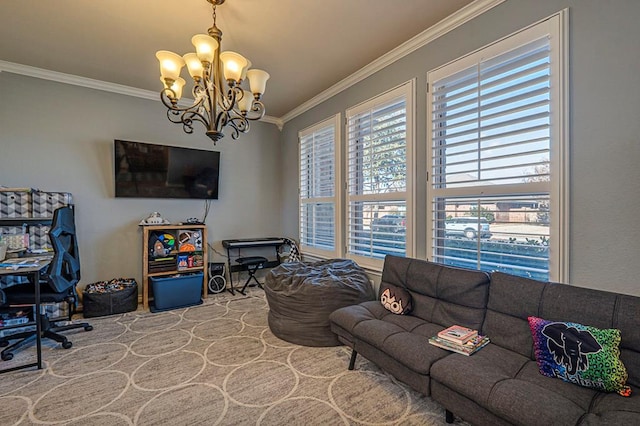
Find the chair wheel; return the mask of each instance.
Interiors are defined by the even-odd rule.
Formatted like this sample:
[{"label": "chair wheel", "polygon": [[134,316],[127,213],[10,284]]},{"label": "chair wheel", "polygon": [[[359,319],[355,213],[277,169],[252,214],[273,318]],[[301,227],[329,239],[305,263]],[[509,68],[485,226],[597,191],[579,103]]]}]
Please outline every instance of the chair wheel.
[{"label": "chair wheel", "polygon": [[85,331],[89,331],[93,330],[93,326],[89,325],[87,326],[85,326],[84,329]]},{"label": "chair wheel", "polygon": [[11,353],[4,353],[1,355],[1,359],[4,361],[8,361],[12,359],[13,359],[14,355]]},{"label": "chair wheel", "polygon": [[70,349],[72,346],[72,342],[68,341],[66,341],[62,343],[62,347],[65,349]]}]

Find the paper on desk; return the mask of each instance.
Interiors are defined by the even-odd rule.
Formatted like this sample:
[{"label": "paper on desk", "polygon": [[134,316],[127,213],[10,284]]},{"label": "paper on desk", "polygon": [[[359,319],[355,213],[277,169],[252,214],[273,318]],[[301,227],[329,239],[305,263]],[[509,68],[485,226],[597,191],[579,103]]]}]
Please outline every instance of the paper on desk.
[{"label": "paper on desk", "polygon": [[1,264],[0,262],[0,267],[12,268],[16,269],[22,267],[35,267],[39,266],[39,262],[28,259],[29,260],[19,259],[10,259],[4,260]]}]

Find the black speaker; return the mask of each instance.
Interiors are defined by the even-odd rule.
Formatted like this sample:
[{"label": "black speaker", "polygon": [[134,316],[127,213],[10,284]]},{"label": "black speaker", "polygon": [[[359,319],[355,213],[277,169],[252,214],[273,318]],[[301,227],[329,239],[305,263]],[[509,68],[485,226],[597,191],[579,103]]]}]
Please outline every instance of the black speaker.
[{"label": "black speaker", "polygon": [[225,264],[216,262],[209,262],[208,267],[209,280],[208,283],[208,294],[214,294],[219,293],[225,290],[226,286],[225,269]]}]

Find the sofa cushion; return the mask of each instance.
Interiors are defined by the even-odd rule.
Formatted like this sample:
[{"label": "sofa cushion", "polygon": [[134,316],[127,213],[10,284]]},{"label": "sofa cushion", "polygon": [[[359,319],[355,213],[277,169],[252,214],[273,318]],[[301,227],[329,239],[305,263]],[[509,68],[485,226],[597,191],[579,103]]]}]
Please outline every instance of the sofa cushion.
[{"label": "sofa cushion", "polygon": [[544,389],[545,392],[557,395],[569,401],[574,405],[585,411],[589,410],[589,408],[600,393],[594,389],[576,386],[571,383],[547,377],[540,374],[536,361],[528,361],[518,373],[515,379],[529,383],[539,388]]},{"label": "sofa cushion", "polygon": [[636,413],[624,411],[613,411],[600,414],[588,413],[581,420],[579,424],[581,426],[603,426],[634,425],[638,424],[638,419],[639,413]]},{"label": "sofa cushion", "polygon": [[530,425],[576,425],[588,409],[591,402],[597,396],[597,391],[586,388],[578,387],[572,384],[540,375],[535,361],[528,361],[515,377],[497,383],[493,389],[486,408],[501,417],[515,424]]},{"label": "sofa cushion", "polygon": [[500,417],[516,424],[575,424],[589,407],[597,392],[591,389],[577,387],[571,384],[545,377],[539,374],[536,363],[526,357],[496,345],[490,344],[471,356],[454,354],[436,362],[431,369],[431,376],[433,380],[460,394]]},{"label": "sofa cushion", "polygon": [[331,326],[331,330],[336,334],[351,342],[354,342],[353,330],[356,325],[363,321],[381,317],[390,313],[377,301],[370,301],[355,305],[348,306],[336,310],[329,315],[329,319]]},{"label": "sofa cushion", "polygon": [[539,306],[546,283],[521,277],[496,272],[491,274],[491,281],[487,315],[481,333],[488,335],[493,343],[516,352],[533,360],[534,356],[532,349],[532,340],[527,318],[532,315],[538,315]]},{"label": "sofa cushion", "polygon": [[401,287],[395,286],[391,284],[383,284],[381,291],[380,302],[386,309],[395,314],[402,315],[409,313],[412,308],[412,298],[410,293]]},{"label": "sofa cushion", "polygon": [[563,284],[543,282],[494,271],[491,275],[491,281],[487,313],[482,329],[482,333],[488,335],[493,343],[535,360],[533,344],[527,318],[533,316],[555,321],[571,321],[602,328],[616,328],[621,331],[620,358],[626,367],[629,375],[628,383],[635,386],[640,386],[640,329],[637,325],[637,312],[640,312],[640,298]]},{"label": "sofa cushion", "polygon": [[628,376],[625,366],[619,359],[620,330],[614,329],[602,329],[571,322],[559,322],[549,321],[531,316],[529,320],[534,343],[536,360],[541,374],[554,378],[559,378],[565,381],[607,392],[617,392],[624,396],[629,396],[631,389],[625,384]]},{"label": "sofa cushion", "polygon": [[519,370],[530,360],[523,356],[495,345],[489,344],[471,356],[453,354],[434,363],[431,370],[431,377],[449,388],[476,402],[483,407],[487,406],[492,389],[498,382],[515,377]]},{"label": "sofa cushion", "polygon": [[411,316],[400,316],[389,313],[383,317],[360,322],[353,328],[352,333],[356,340],[361,340],[383,352],[413,371],[423,375],[428,375],[432,362],[448,355],[449,351],[444,351],[429,344],[428,337],[436,334],[443,328],[436,324],[429,323],[419,318]]},{"label": "sofa cushion", "polygon": [[640,387],[640,328],[638,325],[638,312],[640,312],[640,297],[636,297],[624,295],[619,295],[616,307],[616,317],[613,322],[612,326],[621,330],[621,353],[620,358],[625,365],[629,374],[628,383],[636,387]]},{"label": "sofa cushion", "polygon": [[[590,409],[591,417],[585,424],[637,424],[639,420],[640,412],[640,389],[632,387],[632,395],[627,398],[622,397],[615,393],[601,394],[594,402]],[[610,423],[607,423],[602,420],[610,420]],[[628,418],[634,421],[624,421]],[[595,422],[596,418],[601,422]]]},{"label": "sofa cushion", "polygon": [[431,363],[451,353],[428,344],[428,338],[436,334],[444,328],[437,324],[430,323],[412,315],[396,315],[387,310],[378,302],[366,302],[359,305],[342,308],[333,312],[330,316],[333,331],[351,342],[362,341],[382,352],[416,373],[428,376]]},{"label": "sofa cushion", "polygon": [[381,289],[390,284],[404,288],[410,292],[413,304],[411,315],[421,318],[426,321],[447,327],[456,323],[470,328],[479,329],[484,319],[489,289],[489,275],[483,272],[450,267],[423,260],[386,255],[382,276]]}]

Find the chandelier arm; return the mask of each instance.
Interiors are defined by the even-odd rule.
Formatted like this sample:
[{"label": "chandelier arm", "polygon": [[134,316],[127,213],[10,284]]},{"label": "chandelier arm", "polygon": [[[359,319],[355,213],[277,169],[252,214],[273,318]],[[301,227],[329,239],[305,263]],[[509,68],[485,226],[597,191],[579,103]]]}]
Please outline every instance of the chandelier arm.
[{"label": "chandelier arm", "polygon": [[241,132],[245,133],[246,131],[247,130],[243,130],[237,126],[235,122],[234,123],[235,118],[231,118],[227,123],[233,130],[231,135],[234,140],[238,138],[239,136],[239,132]]},{"label": "chandelier arm", "polygon": [[192,121],[193,120],[186,120],[184,121],[183,122],[183,131],[188,134],[192,134],[194,130],[193,128]]},{"label": "chandelier arm", "polygon": [[248,121],[245,117],[241,116],[236,116],[238,117],[234,117],[229,120],[229,124],[233,126],[236,130],[240,132],[245,133],[248,131],[250,126]]},{"label": "chandelier arm", "polygon": [[[184,132],[188,134],[193,134],[193,122],[197,121],[203,124],[209,130],[211,120],[207,117],[197,111],[205,108],[202,105],[205,98],[201,98],[190,106],[182,108],[177,106],[177,101],[171,100],[175,98],[175,93],[170,89],[166,89],[161,92],[161,101],[167,108],[167,117],[169,121],[175,124],[182,124]],[[196,91],[194,87],[194,95]]]},{"label": "chandelier arm", "polygon": [[229,120],[229,115],[227,111],[220,111],[216,117],[215,118],[215,126],[214,126],[217,131],[222,132],[223,129],[227,124]]},{"label": "chandelier arm", "polygon": [[261,101],[255,100],[254,101],[250,112],[244,113],[245,119],[254,121],[262,119],[265,116],[266,110],[264,105]]},{"label": "chandelier arm", "polygon": [[188,134],[193,134],[193,120],[189,118],[184,118],[184,112],[182,113],[168,109],[167,112],[167,117],[169,121],[175,124],[183,124],[183,131]]},{"label": "chandelier arm", "polygon": [[196,111],[184,111],[182,114],[182,121],[184,122],[188,121],[190,122],[197,121],[201,123],[207,128],[209,127],[209,119],[205,116],[201,114]]},{"label": "chandelier arm", "polygon": [[172,101],[175,97],[175,93],[172,89],[164,88],[160,93],[160,99],[163,104],[171,111],[174,107],[174,103],[178,104],[177,103],[177,101]]},{"label": "chandelier arm", "polygon": [[193,104],[186,107],[180,107],[177,105],[177,101],[174,103],[166,92],[173,94],[175,93],[169,89],[164,89],[161,93],[161,100],[164,105],[169,109],[167,110],[173,111],[177,113],[182,112],[186,112],[200,107],[203,103],[203,99],[194,102]]},{"label": "chandelier arm", "polygon": [[[218,104],[224,112],[228,113],[234,110],[238,96],[237,96],[241,89],[235,87],[233,88],[229,88],[224,96],[220,96]],[[222,91],[220,88],[219,92],[222,93]]]},{"label": "chandelier arm", "polygon": [[196,112],[192,111],[176,111],[168,109],[167,112],[167,117],[169,121],[175,124],[182,124],[184,132],[192,135],[193,131],[193,122],[196,121],[202,123],[205,127],[209,127],[206,118]]},{"label": "chandelier arm", "polygon": [[[190,109],[170,108],[167,111],[167,118],[173,123],[178,124],[187,122],[191,123],[195,121],[201,122],[205,127],[209,127],[209,119],[205,116],[201,114],[196,111]],[[191,124],[188,125],[191,126]]]}]

